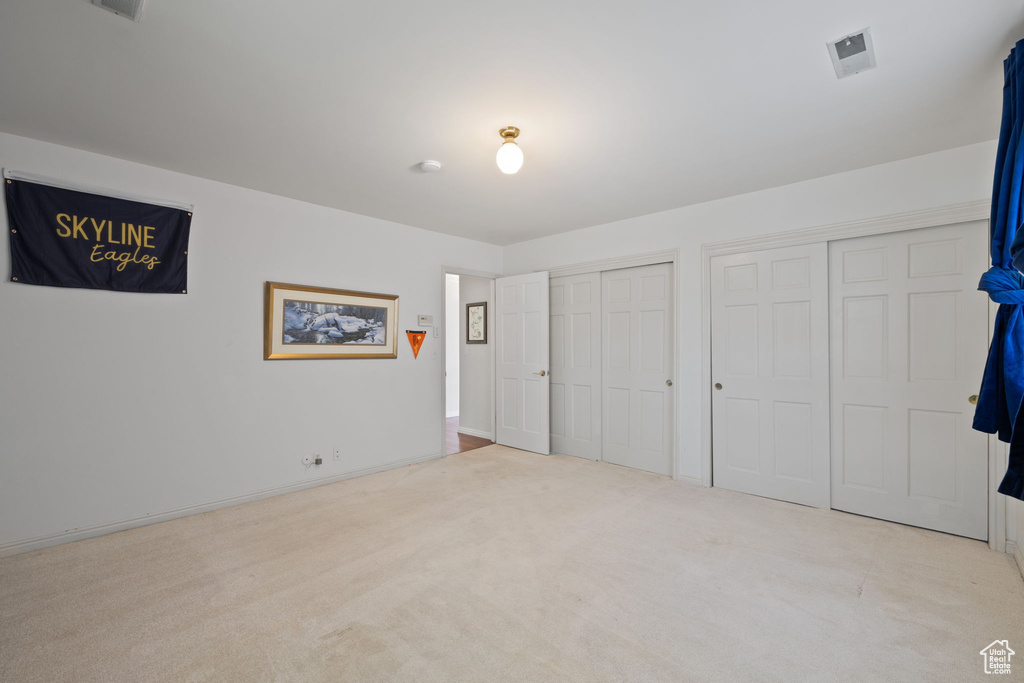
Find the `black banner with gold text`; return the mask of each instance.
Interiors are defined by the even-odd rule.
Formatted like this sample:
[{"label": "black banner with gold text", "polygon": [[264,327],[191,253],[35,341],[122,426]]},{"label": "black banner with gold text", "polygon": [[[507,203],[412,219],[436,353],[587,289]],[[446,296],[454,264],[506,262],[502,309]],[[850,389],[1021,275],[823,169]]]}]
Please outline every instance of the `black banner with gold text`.
[{"label": "black banner with gold text", "polygon": [[187,293],[187,255],[191,218],[188,211],[61,188],[15,179],[5,179],[7,209],[10,223],[11,281],[28,284],[152,293]]}]

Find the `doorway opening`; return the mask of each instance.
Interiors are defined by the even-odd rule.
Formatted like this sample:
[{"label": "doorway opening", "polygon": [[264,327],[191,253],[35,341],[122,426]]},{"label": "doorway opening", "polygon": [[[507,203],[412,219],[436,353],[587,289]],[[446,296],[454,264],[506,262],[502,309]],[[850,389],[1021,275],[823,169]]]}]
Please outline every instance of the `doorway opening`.
[{"label": "doorway opening", "polygon": [[493,279],[446,271],[444,284],[445,396],[445,456],[476,449],[493,444],[493,359],[489,334],[485,334],[483,343],[467,338],[467,307],[473,306],[475,311],[483,310],[485,314],[484,327],[490,328],[490,321],[486,319],[488,307],[478,308],[480,303],[489,303],[492,299]]}]

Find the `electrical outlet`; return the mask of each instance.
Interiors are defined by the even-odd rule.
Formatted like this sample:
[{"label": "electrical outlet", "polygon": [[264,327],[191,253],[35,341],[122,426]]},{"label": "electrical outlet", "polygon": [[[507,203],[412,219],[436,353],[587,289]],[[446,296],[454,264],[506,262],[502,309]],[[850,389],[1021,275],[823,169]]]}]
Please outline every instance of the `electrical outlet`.
[{"label": "electrical outlet", "polygon": [[301,462],[307,467],[309,467],[312,463],[312,457],[308,456],[306,456],[302,458]]},{"label": "electrical outlet", "polygon": [[340,461],[341,459],[341,449],[336,447],[333,451],[333,457],[334,461]]}]

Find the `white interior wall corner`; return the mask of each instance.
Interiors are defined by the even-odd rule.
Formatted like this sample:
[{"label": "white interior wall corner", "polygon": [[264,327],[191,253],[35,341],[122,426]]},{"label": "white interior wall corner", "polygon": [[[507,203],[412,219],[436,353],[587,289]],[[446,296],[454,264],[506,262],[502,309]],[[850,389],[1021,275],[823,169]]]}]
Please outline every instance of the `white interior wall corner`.
[{"label": "white interior wall corner", "polygon": [[982,200],[990,200],[996,144],[994,140],[835,175],[510,245],[504,249],[504,273],[516,274],[629,255],[679,249],[676,274],[678,330],[676,416],[678,477],[689,479],[702,478],[701,408],[703,387],[702,372],[702,277],[701,246],[707,244],[933,209]]},{"label": "white interior wall corner", "polygon": [[1024,540],[1024,501],[1001,496],[1007,506],[1006,525],[1006,551],[1014,556],[1023,578],[1024,576]]},{"label": "white interior wall corner", "polygon": [[[262,362],[262,282],[274,280],[399,294],[399,330],[416,327],[416,313],[442,314],[443,294],[433,283],[441,265],[512,274],[631,254],[677,249],[677,423],[679,477],[701,477],[701,244],[934,208],[990,198],[995,145],[993,141],[508,246],[504,249],[7,134],[0,134],[0,166],[197,205],[190,244],[189,295],[142,295],[0,283],[0,305],[14,325],[0,326],[3,450],[0,455],[0,546],[28,538],[55,538],[81,527],[99,527],[351,472],[367,471],[402,456],[413,458],[444,452],[438,437],[445,410],[434,398],[444,378],[444,353],[430,335],[417,361],[402,338],[397,360]],[[341,463],[327,457],[320,471],[305,471],[298,459],[312,452],[330,453],[337,444],[344,448]],[[1014,518],[1015,529],[1024,528],[1023,504]],[[9,253],[4,249],[0,268],[9,273]],[[41,324],[58,311],[61,325]]]},{"label": "white interior wall corner", "polygon": [[[442,425],[444,409],[435,398],[443,380],[444,358],[439,339],[429,335],[415,361],[403,330],[415,328],[418,312],[442,318],[443,294],[434,284],[443,264],[501,272],[501,248],[12,135],[0,134],[0,166],[90,185],[196,204],[190,242],[189,295],[158,295],[35,286],[0,281],[0,306],[10,324],[0,325],[0,435],[0,549],[43,538],[51,545],[84,529],[111,530],[127,520],[136,525],[181,510],[207,509],[218,501],[236,501],[257,492],[282,490],[443,453]],[[271,361],[262,360],[263,284],[267,280],[399,294],[398,359]],[[325,457],[323,466],[306,469],[299,460],[315,452]],[[9,251],[0,254],[0,271],[10,273]],[[332,459],[334,447],[342,448],[340,461]]]}]

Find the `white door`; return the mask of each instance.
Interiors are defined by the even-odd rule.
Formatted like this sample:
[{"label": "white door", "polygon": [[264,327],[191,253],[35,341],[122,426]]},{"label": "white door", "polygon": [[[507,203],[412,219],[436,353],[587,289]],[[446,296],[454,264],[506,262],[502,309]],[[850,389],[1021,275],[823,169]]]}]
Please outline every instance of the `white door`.
[{"label": "white door", "polygon": [[496,443],[543,454],[550,453],[549,363],[549,305],[548,272],[542,272],[496,279],[496,299],[497,411]]},{"label": "white door", "polygon": [[670,263],[602,272],[602,340],[603,356],[602,445],[603,459],[608,462],[671,476],[673,472],[673,326],[672,303],[673,277]]},{"label": "white door", "polygon": [[830,503],[828,309],[827,246],[823,243],[712,258],[712,352],[713,486],[827,509]]},{"label": "white door", "polygon": [[987,436],[970,428],[974,411],[968,397],[978,392],[986,358],[988,335],[988,304],[986,295],[976,290],[978,277],[987,267],[988,234],[985,221],[839,241],[831,244],[832,396],[833,508],[985,540],[987,539]]},{"label": "white door", "polygon": [[596,272],[550,279],[551,329],[551,447],[553,452],[597,460],[601,459],[601,274]]}]

